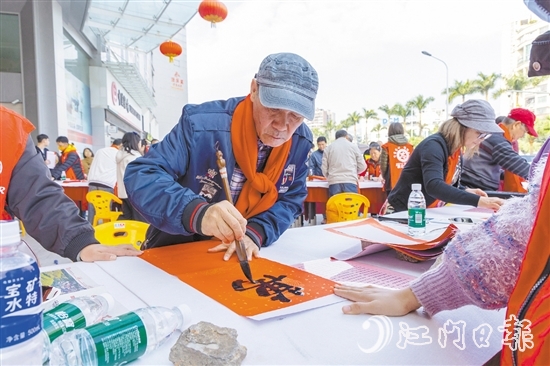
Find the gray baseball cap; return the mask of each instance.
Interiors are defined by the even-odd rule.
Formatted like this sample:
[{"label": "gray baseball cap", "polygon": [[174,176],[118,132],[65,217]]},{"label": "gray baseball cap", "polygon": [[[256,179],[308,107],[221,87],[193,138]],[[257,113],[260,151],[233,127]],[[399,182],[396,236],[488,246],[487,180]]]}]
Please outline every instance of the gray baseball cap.
[{"label": "gray baseball cap", "polygon": [[503,133],[503,131],[495,122],[495,112],[491,105],[486,100],[473,99],[457,105],[452,111],[450,115],[458,120],[461,125],[471,128],[483,133]]},{"label": "gray baseball cap", "polygon": [[304,59],[300,56],[292,53],[280,53],[267,56],[262,62],[255,77],[259,86],[259,95],[260,101],[265,107],[272,108],[290,110],[304,117],[309,120],[313,119],[315,111],[315,100],[318,88],[318,75],[315,69]]}]

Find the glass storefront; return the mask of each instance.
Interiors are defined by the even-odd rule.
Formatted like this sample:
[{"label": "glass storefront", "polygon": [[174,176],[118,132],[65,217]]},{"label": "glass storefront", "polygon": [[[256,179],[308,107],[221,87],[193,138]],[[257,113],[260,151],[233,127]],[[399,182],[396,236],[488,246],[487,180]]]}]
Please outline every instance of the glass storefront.
[{"label": "glass storefront", "polygon": [[74,142],[90,145],[92,144],[92,127],[91,114],[90,91],[89,68],[89,59],[87,55],[67,33],[64,33],[64,55],[65,77],[66,101],[66,108],[68,128],[68,139]]},{"label": "glass storefront", "polygon": [[0,13],[0,72],[11,73],[21,73],[21,54],[19,18],[18,14],[12,14]]}]

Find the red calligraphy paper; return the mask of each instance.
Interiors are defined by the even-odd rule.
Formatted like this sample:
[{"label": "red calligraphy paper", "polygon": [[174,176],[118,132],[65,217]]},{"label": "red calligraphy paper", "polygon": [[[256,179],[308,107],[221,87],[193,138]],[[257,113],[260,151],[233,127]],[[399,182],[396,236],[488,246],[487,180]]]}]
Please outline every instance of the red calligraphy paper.
[{"label": "red calligraphy paper", "polygon": [[223,260],[224,252],[208,254],[207,250],[221,243],[216,240],[205,241],[150,249],[145,251],[140,258],[171,274],[240,315],[249,317],[275,310],[288,307],[333,294],[334,282],[289,266],[263,258],[254,258],[250,263],[251,271],[256,284],[247,281],[235,255],[228,261]]}]

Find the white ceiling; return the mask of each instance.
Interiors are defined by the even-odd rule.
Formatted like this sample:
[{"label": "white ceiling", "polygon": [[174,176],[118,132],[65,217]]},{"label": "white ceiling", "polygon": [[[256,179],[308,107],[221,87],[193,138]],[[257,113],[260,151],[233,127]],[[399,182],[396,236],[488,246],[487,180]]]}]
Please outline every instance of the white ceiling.
[{"label": "white ceiling", "polygon": [[[90,29],[93,34],[102,38],[106,44],[113,43],[128,48],[145,52],[149,52],[163,42],[171,38],[187,24],[197,12],[200,1],[153,0],[142,1],[136,0],[90,0],[83,27]],[[91,40],[94,45],[95,40]]]}]

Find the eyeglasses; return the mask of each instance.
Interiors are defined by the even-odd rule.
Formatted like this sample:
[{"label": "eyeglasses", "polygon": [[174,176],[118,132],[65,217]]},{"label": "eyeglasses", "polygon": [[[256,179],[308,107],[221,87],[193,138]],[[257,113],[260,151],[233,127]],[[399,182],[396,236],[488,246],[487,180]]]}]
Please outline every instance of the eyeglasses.
[{"label": "eyeglasses", "polygon": [[478,138],[480,140],[484,140],[491,136],[491,134],[489,133],[485,133],[477,132],[479,133]]},{"label": "eyeglasses", "polygon": [[528,133],[528,128],[526,124],[522,123],[521,122],[521,126],[522,126],[524,131],[526,132],[524,133]]}]

